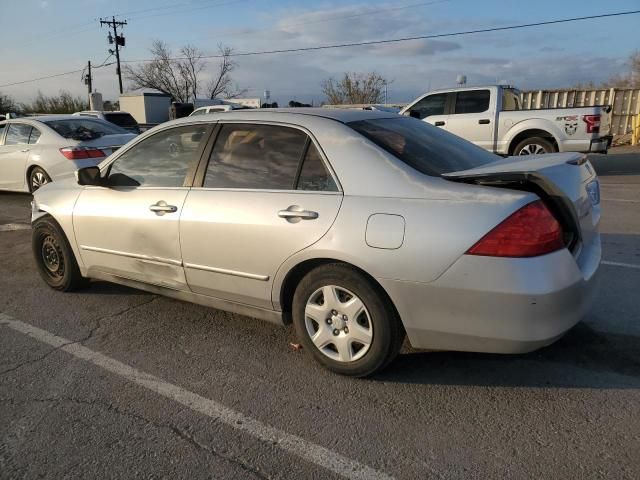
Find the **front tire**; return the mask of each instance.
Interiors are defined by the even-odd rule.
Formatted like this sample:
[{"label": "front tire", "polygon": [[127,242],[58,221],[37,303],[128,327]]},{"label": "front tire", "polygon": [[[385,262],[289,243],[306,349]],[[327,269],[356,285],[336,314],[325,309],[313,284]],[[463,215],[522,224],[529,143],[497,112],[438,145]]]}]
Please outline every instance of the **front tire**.
[{"label": "front tire", "polygon": [[32,248],[39,274],[48,286],[58,291],[73,291],[84,287],[89,283],[81,274],[73,252],[61,228],[51,217],[44,217],[34,222],[32,237]]},{"label": "front tire", "polygon": [[31,171],[29,175],[29,190],[32,194],[42,186],[46,184],[51,182],[51,178],[46,172],[45,170],[39,167],[34,167]]},{"label": "front tire", "polygon": [[354,268],[343,264],[329,264],[314,269],[304,277],[296,289],[293,300],[293,322],[299,340],[305,349],[324,367],[336,373],[350,376],[363,377],[373,374],[386,366],[397,356],[404,338],[404,331],[395,310],[384,291]]},{"label": "front tire", "polygon": [[516,145],[513,155],[517,156],[520,155],[537,155],[542,154],[555,153],[556,149],[552,143],[546,139],[541,137],[530,137],[523,140]]}]

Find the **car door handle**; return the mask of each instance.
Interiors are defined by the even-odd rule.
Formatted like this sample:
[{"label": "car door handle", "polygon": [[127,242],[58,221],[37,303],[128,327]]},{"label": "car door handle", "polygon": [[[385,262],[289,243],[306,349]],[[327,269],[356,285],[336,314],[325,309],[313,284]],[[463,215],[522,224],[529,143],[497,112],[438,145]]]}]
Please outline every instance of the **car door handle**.
[{"label": "car door handle", "polygon": [[437,121],[433,124],[436,126],[443,126],[445,125],[445,121]]},{"label": "car door handle", "polygon": [[149,209],[154,212],[158,215],[163,215],[166,213],[173,213],[177,211],[177,207],[173,205],[169,205],[164,201],[160,201],[155,204],[149,206]]},{"label": "car door handle", "polygon": [[490,124],[490,119],[482,119],[478,120],[478,123],[481,124]]},{"label": "car door handle", "polygon": [[293,223],[302,220],[310,220],[317,219],[319,215],[317,212],[305,210],[301,207],[297,205],[291,205],[285,210],[281,210],[278,212],[278,216],[287,220]]}]

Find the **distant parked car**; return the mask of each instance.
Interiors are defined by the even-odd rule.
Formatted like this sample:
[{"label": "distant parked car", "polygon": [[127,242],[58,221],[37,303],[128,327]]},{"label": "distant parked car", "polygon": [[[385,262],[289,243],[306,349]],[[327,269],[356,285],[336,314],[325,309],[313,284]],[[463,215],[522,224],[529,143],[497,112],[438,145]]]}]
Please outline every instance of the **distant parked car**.
[{"label": "distant parked car", "polygon": [[44,184],[72,175],[77,169],[98,164],[106,157],[136,136],[119,127],[103,120],[66,115],[55,115],[13,119],[0,122],[0,189],[5,190],[33,192]]},{"label": "distant parked car", "polygon": [[141,130],[137,122],[130,113],[119,111],[84,111],[80,112],[77,112],[72,115],[97,118],[107,121],[135,134],[141,133]]}]

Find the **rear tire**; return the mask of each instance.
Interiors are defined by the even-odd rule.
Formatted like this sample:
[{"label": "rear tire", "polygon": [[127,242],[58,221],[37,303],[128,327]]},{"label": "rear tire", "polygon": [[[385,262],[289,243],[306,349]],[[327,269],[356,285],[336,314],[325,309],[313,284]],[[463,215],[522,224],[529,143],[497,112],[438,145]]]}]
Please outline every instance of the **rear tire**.
[{"label": "rear tire", "polygon": [[28,180],[29,182],[29,189],[30,193],[33,193],[42,186],[46,184],[51,182],[51,178],[46,172],[45,170],[39,167],[35,167],[30,171]]},{"label": "rear tire", "polygon": [[518,143],[515,148],[513,154],[514,156],[523,155],[533,155],[555,153],[556,149],[552,143],[546,139],[541,137],[529,137]]},{"label": "rear tire", "polygon": [[357,377],[365,377],[383,369],[397,356],[404,339],[404,330],[396,312],[384,291],[354,268],[343,264],[336,263],[321,266],[308,273],[301,281],[295,291],[292,308],[293,323],[299,340],[305,349],[312,354],[315,360],[331,371],[339,374]]},{"label": "rear tire", "polygon": [[36,221],[33,226],[32,241],[32,248],[39,274],[48,286],[58,291],[73,291],[87,286],[89,281],[81,275],[79,268],[72,250],[61,227],[50,217],[46,216]]}]

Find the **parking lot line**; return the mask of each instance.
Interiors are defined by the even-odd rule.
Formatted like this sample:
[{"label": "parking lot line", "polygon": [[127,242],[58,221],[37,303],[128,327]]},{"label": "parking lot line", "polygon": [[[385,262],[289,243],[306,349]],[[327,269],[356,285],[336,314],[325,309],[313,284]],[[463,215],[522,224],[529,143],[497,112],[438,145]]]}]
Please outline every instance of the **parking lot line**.
[{"label": "parking lot line", "polygon": [[601,261],[601,264],[612,266],[624,267],[625,268],[640,269],[640,265],[620,262],[605,261]]},{"label": "parking lot line", "polygon": [[7,231],[26,230],[31,229],[31,225],[29,224],[17,223],[10,223],[8,224],[0,224],[0,231]]},{"label": "parking lot line", "polygon": [[0,324],[81,359],[185,406],[197,412],[224,423],[233,428],[244,432],[285,451],[346,478],[359,479],[392,479],[388,475],[297,436],[277,429],[229,408],[219,403],[167,382],[153,375],[143,372],[77,343],[51,333],[0,312]]},{"label": "parking lot line", "polygon": [[627,199],[611,198],[604,198],[604,197],[600,200],[605,201],[615,202],[626,203],[640,203],[640,200]]}]

